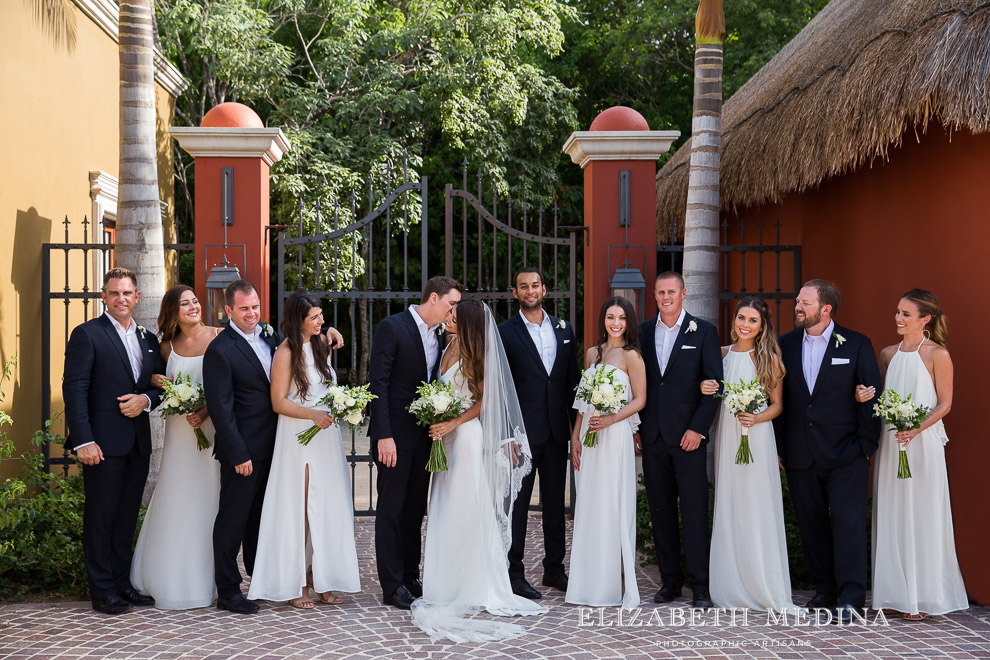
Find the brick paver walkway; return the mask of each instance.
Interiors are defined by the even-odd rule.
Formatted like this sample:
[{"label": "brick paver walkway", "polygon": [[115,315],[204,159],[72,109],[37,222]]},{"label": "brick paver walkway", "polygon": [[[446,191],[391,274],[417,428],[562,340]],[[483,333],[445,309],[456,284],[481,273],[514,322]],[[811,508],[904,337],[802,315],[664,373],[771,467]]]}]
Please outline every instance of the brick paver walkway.
[{"label": "brick paver walkway", "polygon": [[[364,592],[345,596],[345,604],[302,611],[283,605],[265,605],[259,614],[244,617],[208,608],[175,613],[143,608],[115,618],[93,612],[88,603],[29,604],[0,604],[0,659],[94,658],[243,658],[249,660],[265,658],[555,658],[590,660],[601,658],[857,658],[990,658],[990,608],[978,608],[918,623],[889,618],[888,625],[816,626],[768,622],[765,614],[751,613],[745,625],[739,612],[734,624],[724,612],[716,625],[712,612],[691,623],[687,597],[655,609],[650,600],[658,587],[655,570],[640,569],[638,579],[644,607],[635,621],[616,625],[616,609],[594,610],[563,604],[563,593],[544,589],[543,603],[551,608],[547,615],[515,619],[528,633],[508,642],[477,644],[433,642],[411,623],[408,613],[381,606],[374,562],[372,520],[358,519],[357,530]],[[529,580],[537,585],[541,575],[535,549],[542,546],[536,521],[531,520],[529,535]],[[804,602],[809,594],[796,594],[796,602]]]}]

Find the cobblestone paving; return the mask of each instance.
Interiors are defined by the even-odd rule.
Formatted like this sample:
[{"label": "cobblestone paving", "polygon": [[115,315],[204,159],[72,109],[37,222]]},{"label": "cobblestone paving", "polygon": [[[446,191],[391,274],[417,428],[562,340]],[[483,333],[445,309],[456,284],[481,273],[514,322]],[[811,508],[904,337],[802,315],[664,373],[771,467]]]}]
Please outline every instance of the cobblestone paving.
[{"label": "cobblestone paving", "polygon": [[[744,624],[740,611],[734,623],[727,612],[716,622],[711,612],[691,623],[688,595],[668,605],[653,608],[651,598],[658,587],[655,570],[640,569],[638,579],[644,603],[638,618],[630,623],[628,612],[619,626],[616,609],[595,610],[563,604],[563,593],[542,588],[549,614],[515,619],[528,632],[510,641],[479,644],[455,644],[431,641],[411,623],[408,613],[382,606],[374,565],[372,520],[358,519],[357,530],[364,591],[347,596],[341,606],[320,606],[304,612],[281,604],[265,605],[258,615],[242,616],[207,608],[176,613],[141,607],[117,618],[93,612],[88,603],[0,604],[0,659],[99,658],[165,659],[180,658],[226,659],[351,658],[517,658],[559,658],[572,660],[670,658],[777,658],[781,659],[870,658],[990,658],[990,608],[976,608],[914,624],[893,617],[884,622],[846,626],[795,625],[769,621],[764,613],[751,613]],[[528,544],[529,581],[538,587],[541,576],[536,549],[542,547],[537,521],[531,520]],[[797,593],[795,601],[803,604],[810,594]]]}]

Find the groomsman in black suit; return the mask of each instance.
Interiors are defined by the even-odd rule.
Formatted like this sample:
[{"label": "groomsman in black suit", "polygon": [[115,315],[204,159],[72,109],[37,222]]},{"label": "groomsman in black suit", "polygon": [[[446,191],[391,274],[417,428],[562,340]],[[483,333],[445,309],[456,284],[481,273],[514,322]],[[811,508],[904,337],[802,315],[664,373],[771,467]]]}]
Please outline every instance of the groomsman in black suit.
[{"label": "groomsman in black suit", "polygon": [[93,609],[109,614],[121,614],[133,605],[152,605],[153,599],[134,590],[129,578],[134,534],[152,447],[148,412],[159,404],[162,391],[151,384],[152,374],[165,372],[156,335],[137,325],[131,314],[140,297],[134,273],[118,266],[105,274],[101,295],[106,307],[104,314],[73,329],[66,348],[63,381],[63,393],[68,431],[67,446],[74,451],[82,467],[85,495],[83,529],[83,548]]},{"label": "groomsman in black suit", "polygon": [[536,474],[539,473],[543,508],[544,560],[542,585],[566,591],[568,582],[563,563],[565,552],[564,505],[569,442],[574,413],[572,406],[579,377],[573,326],[545,311],[541,305],[546,292],[542,272],[529,266],[516,273],[512,291],[520,306],[520,311],[498,327],[506,353],[524,420],[532,454],[533,471],[524,478],[512,514],[512,543],[508,554],[510,581],[514,594],[537,600],[542,595],[525,580],[523,560],[529,507]]},{"label": "groomsman in black suit", "polygon": [[207,407],[215,428],[214,456],[220,463],[221,486],[218,511],[213,530],[214,564],[218,598],[217,608],[243,614],[253,613],[260,609],[257,604],[247,600],[240,591],[241,574],[237,564],[237,554],[242,545],[245,569],[248,575],[252,575],[257,547],[261,513],[274,447],[278,416],[272,411],[270,391],[270,371],[274,352],[283,338],[271,325],[262,323],[260,298],[254,286],[244,279],[229,285],[225,292],[225,310],[230,320],[227,326],[208,347],[204,356],[204,389]]},{"label": "groomsman in black suit", "polygon": [[793,500],[808,566],[817,583],[816,593],[806,606],[812,608],[838,607],[836,620],[849,623],[853,609],[859,610],[865,606],[867,566],[867,545],[865,529],[869,478],[869,457],[877,450],[882,423],[872,416],[872,403],[856,403],[853,394],[858,384],[880,388],[881,382],[876,356],[868,337],[837,325],[833,320],[840,301],[839,289],[828,280],[814,279],[804,284],[795,301],[795,329],[779,338],[787,375],[784,381],[782,413],[774,422],[778,453],[786,470],[788,486]]},{"label": "groomsman in black suit", "polygon": [[655,296],[660,315],[640,325],[640,342],[647,373],[647,404],[641,412],[640,436],[644,476],[662,585],[653,600],[658,603],[669,602],[680,596],[684,580],[680,559],[680,535],[678,527],[678,501],[683,526],[686,570],[690,578],[693,608],[713,607],[709,593],[709,560],[710,536],[708,524],[709,494],[706,464],[706,447],[710,428],[719,406],[718,398],[701,395],[700,382],[711,378],[721,382],[723,376],[720,345],[716,329],[712,324],[687,313],[681,308],[686,292],[682,275],[670,271],[659,274],[655,282]]},{"label": "groomsman in black suit", "polygon": [[419,578],[422,524],[426,510],[430,473],[426,470],[431,444],[427,429],[418,425],[414,416],[406,409],[416,397],[415,390],[421,383],[435,378],[443,346],[442,324],[460,299],[463,288],[455,279],[439,276],[429,279],[422,293],[420,304],[386,318],[376,328],[372,342],[370,368],[370,391],[378,397],[369,404],[371,451],[376,463],[378,496],[375,524],[375,542],[378,573],[383,593],[383,604],[408,610],[414,600],[422,596],[422,584]]}]

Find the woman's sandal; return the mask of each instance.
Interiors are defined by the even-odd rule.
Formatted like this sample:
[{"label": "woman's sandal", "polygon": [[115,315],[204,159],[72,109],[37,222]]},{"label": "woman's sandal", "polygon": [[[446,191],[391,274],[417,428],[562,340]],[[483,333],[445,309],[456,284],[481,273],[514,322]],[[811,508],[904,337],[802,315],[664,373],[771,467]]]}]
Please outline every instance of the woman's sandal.
[{"label": "woman's sandal", "polygon": [[289,605],[294,608],[301,609],[311,609],[315,607],[315,605],[312,600],[309,599],[308,595],[304,595],[289,601]]},{"label": "woman's sandal", "polygon": [[920,613],[914,614],[910,614],[906,613],[902,615],[902,619],[909,621],[921,621],[926,619],[930,616],[927,613]]},{"label": "woman's sandal", "polygon": [[318,593],[319,599],[320,604],[331,604],[335,605],[342,604],[343,600],[331,591],[327,591],[329,592]]}]

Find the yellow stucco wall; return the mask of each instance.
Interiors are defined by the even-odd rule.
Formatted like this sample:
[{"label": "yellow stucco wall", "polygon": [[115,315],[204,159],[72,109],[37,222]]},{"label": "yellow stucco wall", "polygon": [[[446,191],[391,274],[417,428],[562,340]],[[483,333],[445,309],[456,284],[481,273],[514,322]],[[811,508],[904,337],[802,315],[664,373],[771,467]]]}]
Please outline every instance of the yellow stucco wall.
[{"label": "yellow stucco wall", "polygon": [[[7,431],[21,451],[27,449],[31,435],[41,425],[41,397],[45,378],[52,382],[52,411],[62,410],[60,388],[66,325],[69,330],[85,318],[82,305],[75,301],[67,315],[62,301],[52,303],[52,373],[42,374],[42,242],[61,242],[65,235],[63,220],[68,215],[70,242],[83,242],[82,219],[93,214],[88,172],[97,169],[116,177],[118,172],[118,43],[69,1],[44,5],[56,7],[51,13],[36,13],[39,3],[6,2],[0,22],[0,123],[4,128],[5,156],[0,165],[0,360],[18,356],[13,382],[4,383],[6,398],[1,407],[12,415],[15,426]],[[173,200],[172,151],[166,128],[171,124],[174,99],[157,84],[160,198],[169,203],[170,216],[166,224],[165,242],[172,240],[171,205]],[[64,286],[64,257],[56,251],[52,270],[52,288]],[[83,258],[78,254],[70,261],[74,289],[82,289]],[[0,465],[0,478],[18,470],[13,460]],[[88,317],[103,310],[99,304],[90,304]],[[89,273],[95,277],[98,266],[93,262]]]}]

